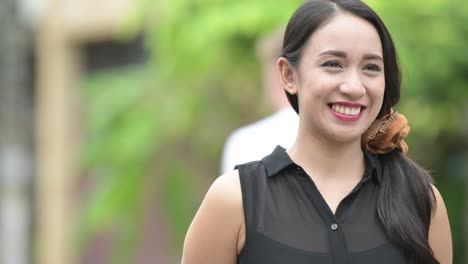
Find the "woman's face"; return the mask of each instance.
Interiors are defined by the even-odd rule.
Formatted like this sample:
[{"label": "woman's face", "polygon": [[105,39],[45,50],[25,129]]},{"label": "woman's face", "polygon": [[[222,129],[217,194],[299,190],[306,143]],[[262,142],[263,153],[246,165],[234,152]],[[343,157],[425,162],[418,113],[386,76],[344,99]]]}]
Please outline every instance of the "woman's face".
[{"label": "woman's face", "polygon": [[298,94],[301,129],[305,129],[322,138],[343,142],[358,140],[376,118],[382,105],[385,86],[383,54],[381,42],[378,33],[372,24],[352,14],[340,11],[337,15],[324,25],[318,28],[309,39],[304,49],[297,68],[291,69],[290,84],[286,88],[289,92]]}]

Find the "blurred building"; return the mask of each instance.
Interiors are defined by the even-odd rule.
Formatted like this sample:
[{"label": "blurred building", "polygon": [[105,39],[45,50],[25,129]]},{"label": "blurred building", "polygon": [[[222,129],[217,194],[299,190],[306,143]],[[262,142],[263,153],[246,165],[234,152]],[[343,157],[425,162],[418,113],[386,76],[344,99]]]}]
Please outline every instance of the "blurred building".
[{"label": "blurred building", "polygon": [[[8,0],[0,2],[0,90],[0,264],[17,264],[36,263],[41,264],[108,263],[105,258],[108,240],[99,238],[87,252],[75,252],[71,240],[74,206],[79,198],[78,178],[80,171],[75,162],[82,131],[80,92],[80,79],[88,73],[103,69],[144,62],[143,36],[138,36],[125,42],[119,41],[119,30],[136,2],[129,0]],[[142,261],[152,259],[157,263],[160,252],[155,250],[141,257]],[[157,227],[148,227],[152,231],[157,233]]]}]

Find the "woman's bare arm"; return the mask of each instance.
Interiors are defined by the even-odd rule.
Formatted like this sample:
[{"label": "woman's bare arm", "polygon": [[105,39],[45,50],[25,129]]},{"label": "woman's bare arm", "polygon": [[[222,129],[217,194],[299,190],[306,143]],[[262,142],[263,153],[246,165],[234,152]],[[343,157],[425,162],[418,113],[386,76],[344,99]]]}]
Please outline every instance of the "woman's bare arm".
[{"label": "woman's bare arm", "polygon": [[190,226],[185,239],[182,260],[182,264],[234,264],[237,262],[238,242],[238,238],[243,225],[243,213],[242,198],[238,170],[228,173],[218,178],[212,185],[208,191],[203,201]]},{"label": "woman's bare arm", "polygon": [[452,246],[451,229],[450,231],[449,221],[446,209],[445,204],[441,195],[435,186],[433,187],[434,195],[435,193],[436,203],[435,212],[433,217],[429,231],[429,243],[433,251],[435,258],[442,264],[452,264],[453,260]]}]

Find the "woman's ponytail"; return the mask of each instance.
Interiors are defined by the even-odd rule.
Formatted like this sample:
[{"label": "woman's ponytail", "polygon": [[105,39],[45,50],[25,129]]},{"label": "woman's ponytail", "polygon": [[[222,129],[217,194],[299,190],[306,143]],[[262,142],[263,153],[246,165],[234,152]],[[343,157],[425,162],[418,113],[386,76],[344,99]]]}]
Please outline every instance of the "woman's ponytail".
[{"label": "woman's ponytail", "polygon": [[404,154],[408,151],[408,147],[404,140],[410,129],[404,116],[393,111],[374,121],[362,137],[362,145],[370,152],[377,155],[381,161],[382,179],[378,196],[377,207],[379,217],[391,242],[401,248],[412,264],[434,264],[439,263],[434,257],[428,241],[429,228],[435,204],[435,198],[432,187],[432,178],[428,171],[419,166]]},{"label": "woman's ponytail", "polygon": [[378,214],[381,221],[391,242],[401,248],[410,261],[410,263],[425,264],[439,263],[434,257],[428,241],[428,235],[433,211],[435,204],[435,197],[432,188],[432,179],[429,173],[404,155],[399,149],[395,149],[390,152],[379,156],[382,166],[382,180],[377,203]]}]

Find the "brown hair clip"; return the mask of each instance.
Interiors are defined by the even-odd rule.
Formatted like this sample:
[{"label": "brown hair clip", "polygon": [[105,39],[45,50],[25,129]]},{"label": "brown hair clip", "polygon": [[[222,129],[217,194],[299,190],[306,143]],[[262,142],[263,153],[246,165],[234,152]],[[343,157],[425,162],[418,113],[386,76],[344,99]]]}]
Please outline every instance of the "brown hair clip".
[{"label": "brown hair clip", "polygon": [[410,128],[407,124],[407,120],[405,116],[397,112],[392,110],[391,113],[387,114],[380,118],[375,120],[367,130],[361,137],[361,144],[370,152],[374,154],[384,154],[389,152],[396,148],[400,150],[404,154],[406,154],[408,150],[408,146],[403,139],[408,135]]}]

